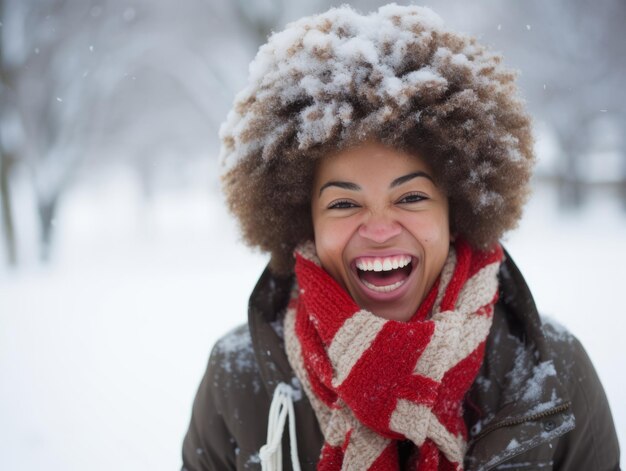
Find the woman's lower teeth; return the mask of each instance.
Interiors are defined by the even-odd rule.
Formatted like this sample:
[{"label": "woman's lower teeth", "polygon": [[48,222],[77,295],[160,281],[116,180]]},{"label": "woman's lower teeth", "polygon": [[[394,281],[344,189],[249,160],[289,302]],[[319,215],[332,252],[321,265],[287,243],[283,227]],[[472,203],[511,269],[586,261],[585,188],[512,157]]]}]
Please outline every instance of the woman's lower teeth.
[{"label": "woman's lower teeth", "polygon": [[383,293],[392,291],[398,288],[402,285],[403,285],[406,280],[401,280],[397,282],[390,285],[382,286],[377,286],[370,283],[364,280],[361,280],[365,286],[374,291]]}]

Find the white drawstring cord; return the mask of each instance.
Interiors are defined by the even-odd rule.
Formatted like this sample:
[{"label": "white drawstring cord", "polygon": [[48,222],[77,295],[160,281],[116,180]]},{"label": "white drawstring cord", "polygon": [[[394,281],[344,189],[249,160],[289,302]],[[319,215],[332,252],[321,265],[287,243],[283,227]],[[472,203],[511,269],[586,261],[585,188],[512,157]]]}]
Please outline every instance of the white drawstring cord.
[{"label": "white drawstring cord", "polygon": [[261,447],[259,454],[261,461],[263,471],[282,471],[282,437],[287,416],[289,416],[289,429],[292,467],[294,471],[300,471],[300,467],[297,448],[297,442],[295,424],[295,413],[293,405],[293,389],[288,385],[284,383],[279,383],[274,392],[268,419],[268,424],[267,443]]}]

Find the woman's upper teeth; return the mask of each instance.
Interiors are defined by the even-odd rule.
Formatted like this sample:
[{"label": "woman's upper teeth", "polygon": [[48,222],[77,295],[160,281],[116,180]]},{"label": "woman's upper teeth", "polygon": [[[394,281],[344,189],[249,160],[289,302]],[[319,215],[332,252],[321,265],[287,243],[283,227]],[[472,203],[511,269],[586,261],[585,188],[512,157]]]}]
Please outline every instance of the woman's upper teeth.
[{"label": "woman's upper teeth", "polygon": [[405,255],[398,255],[400,256],[384,257],[364,257],[356,259],[356,266],[359,270],[366,271],[374,271],[378,272],[383,271],[389,271],[407,266],[411,261],[411,256]]}]

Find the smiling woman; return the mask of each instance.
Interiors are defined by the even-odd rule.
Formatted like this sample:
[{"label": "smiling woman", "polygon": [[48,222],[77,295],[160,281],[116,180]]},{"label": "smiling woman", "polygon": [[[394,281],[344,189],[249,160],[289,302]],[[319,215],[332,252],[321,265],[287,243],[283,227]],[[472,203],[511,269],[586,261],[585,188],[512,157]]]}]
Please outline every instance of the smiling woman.
[{"label": "smiling woman", "polygon": [[421,158],[374,143],[366,143],[322,159],[317,166],[312,188],[311,207],[316,251],[323,267],[352,297],[359,305],[387,319],[406,321],[411,318],[441,272],[449,250],[450,242],[447,195],[435,184],[431,169]]},{"label": "smiling woman", "polygon": [[239,95],[221,131],[225,191],[229,207],[240,222],[245,241],[270,253],[271,259],[250,298],[248,323],[218,341],[195,399],[190,426],[183,445],[183,466],[188,471],[226,469],[360,470],[619,469],[619,450],[608,404],[594,369],[579,342],[567,332],[542,322],[523,277],[498,240],[517,224],[525,201],[534,158],[530,120],[517,93],[512,72],[472,38],[448,30],[430,9],[390,4],[364,17],[346,6],[297,21],[269,38],[251,65],[248,85]]}]

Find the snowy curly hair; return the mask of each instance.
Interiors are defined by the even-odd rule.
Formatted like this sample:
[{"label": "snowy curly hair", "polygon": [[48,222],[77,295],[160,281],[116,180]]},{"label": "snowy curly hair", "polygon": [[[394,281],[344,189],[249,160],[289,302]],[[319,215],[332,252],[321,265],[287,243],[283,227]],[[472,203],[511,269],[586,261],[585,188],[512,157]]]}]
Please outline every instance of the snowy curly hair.
[{"label": "snowy curly hair", "polygon": [[427,8],[390,4],[365,17],[346,6],[290,23],[284,31],[272,35],[251,64],[248,86],[236,96],[234,105],[220,131],[222,143],[221,158],[227,168],[222,179],[229,208],[239,220],[245,242],[271,253],[271,267],[276,273],[287,274],[293,269],[292,250],[302,241],[314,238],[309,203],[316,160],[367,140],[375,140],[402,151],[419,154],[432,167],[436,180],[449,197],[451,230],[467,239],[475,247],[484,248],[497,242],[504,232],[516,226],[525,203],[534,158],[531,124],[514,82],[516,74],[501,65],[501,56],[489,52],[473,38],[447,30],[439,16]]}]

